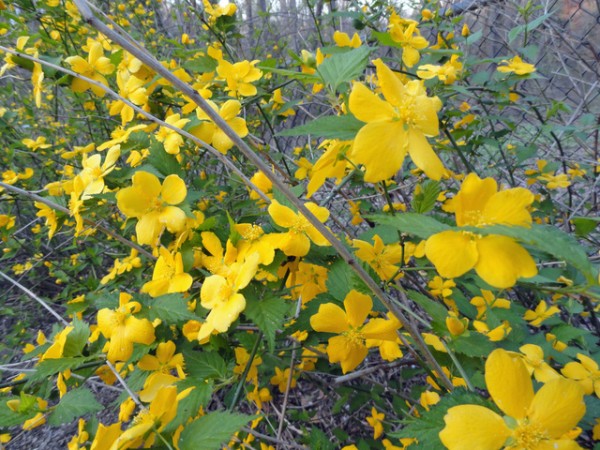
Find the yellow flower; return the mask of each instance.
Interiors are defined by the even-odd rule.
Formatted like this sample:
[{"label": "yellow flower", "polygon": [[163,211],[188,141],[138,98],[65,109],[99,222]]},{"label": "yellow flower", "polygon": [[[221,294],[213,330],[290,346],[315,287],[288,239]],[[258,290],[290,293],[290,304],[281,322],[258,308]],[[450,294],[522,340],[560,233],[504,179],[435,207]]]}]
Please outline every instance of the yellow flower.
[{"label": "yellow flower", "polygon": [[226,276],[218,275],[212,275],[205,279],[201,289],[201,305],[210,311],[198,334],[198,340],[202,341],[214,331],[225,332],[245,308],[246,304],[245,297],[239,291],[247,286],[253,278],[257,271],[260,257],[258,253],[254,253],[241,262],[232,263]]},{"label": "yellow flower", "polygon": [[[529,253],[512,238],[496,235],[481,236],[474,233],[461,231],[445,231],[432,236],[426,241],[425,252],[427,257],[434,265],[441,276],[448,278],[456,278],[474,268],[479,276],[487,283],[498,288],[511,288],[519,277],[534,277],[537,273],[536,265]],[[446,210],[455,213],[457,225],[479,227],[498,224],[520,226],[530,226],[532,220],[527,208],[534,200],[533,194],[525,188],[514,188],[498,192],[496,181],[492,178],[480,179],[476,174],[470,173],[463,182],[460,191],[447,205]]]},{"label": "yellow flower", "polygon": [[589,395],[593,393],[600,398],[600,372],[598,363],[589,357],[579,353],[576,355],[580,362],[570,362],[566,364],[562,370],[563,375],[568,378],[579,382],[584,389],[585,393]]},{"label": "yellow flower", "polygon": [[313,299],[319,294],[327,291],[326,283],[328,276],[328,270],[324,267],[303,262],[299,262],[295,271],[289,268],[290,272],[286,280],[286,287],[290,287],[293,298],[301,298],[303,304],[305,304]]},{"label": "yellow flower", "polygon": [[450,297],[452,294],[452,288],[456,287],[456,283],[452,280],[445,280],[439,276],[435,276],[428,284],[430,292],[433,296]]},{"label": "yellow flower", "polygon": [[480,333],[485,335],[493,342],[497,342],[502,340],[506,338],[510,333],[513,330],[508,321],[504,321],[498,326],[490,330],[489,326],[483,321],[475,320],[473,323],[474,328]]},{"label": "yellow flower", "polygon": [[328,339],[327,353],[331,363],[340,362],[343,373],[353,370],[364,360],[368,353],[366,340],[370,339],[379,340],[396,341],[397,336],[396,331],[399,327],[399,323],[395,320],[388,320],[380,318],[371,319],[367,324],[363,324],[372,309],[372,298],[352,289],[344,300],[345,311],[334,303],[328,303],[320,305],[318,312],[310,318],[310,322],[313,329],[318,332],[334,333],[338,335]]},{"label": "yellow flower", "polygon": [[168,374],[174,369],[178,372],[182,372],[184,365],[183,355],[180,353],[175,354],[176,348],[175,344],[171,341],[161,342],[156,349],[156,356],[152,355],[145,355],[139,360],[138,367],[143,370]]},{"label": "yellow flower", "polygon": [[[234,350],[235,353],[236,365],[233,370],[233,372],[239,375],[242,375],[246,369],[247,363],[249,362],[250,356],[249,352],[245,348],[241,347],[236,347]],[[251,367],[249,369],[246,377],[246,381],[253,381],[256,386],[258,383],[258,365],[262,364],[262,358],[259,356],[255,356],[252,361]]]},{"label": "yellow flower", "polygon": [[318,148],[324,148],[325,152],[321,156],[314,164],[309,175],[310,180],[307,186],[307,191],[306,195],[308,199],[324,184],[327,178],[335,178],[335,183],[340,184],[350,163],[346,160],[345,155],[351,148],[351,141],[329,140],[324,140]]},{"label": "yellow flower", "polygon": [[337,46],[341,47],[345,47],[358,48],[363,43],[357,33],[355,33],[353,35],[351,39],[348,34],[340,31],[335,31],[333,35],[333,39]]},{"label": "yellow flower", "polygon": [[559,377],[559,375],[544,359],[544,354],[542,348],[533,344],[525,344],[519,348],[523,355],[522,358],[530,375],[533,374],[536,380],[540,382],[545,383],[555,378]]},{"label": "yellow flower", "polygon": [[388,245],[384,245],[383,240],[377,235],[373,235],[374,244],[372,245],[367,242],[355,239],[352,242],[353,247],[357,248],[356,255],[360,260],[366,262],[377,274],[383,281],[391,281],[395,275],[397,279],[401,274],[397,265],[402,261],[402,246],[397,243]]},{"label": "yellow flower", "polygon": [[[108,75],[114,72],[115,66],[111,63],[109,59],[105,57],[101,42],[93,41],[89,46],[89,52],[87,61],[79,56],[68,57],[64,60],[71,65],[71,69],[75,72],[102,84],[108,87],[108,83],[104,75]],[[71,86],[74,91],[78,93],[82,93],[89,89],[95,94],[101,97],[105,96],[105,91],[101,88],[74,76]]]},{"label": "yellow flower", "polygon": [[[134,104],[138,106],[143,106],[147,104],[148,100],[148,94],[146,88],[144,88],[145,81],[133,75],[127,70],[117,72],[117,83],[119,87],[119,92],[121,96],[129,100]],[[134,109],[130,106],[119,100],[116,100],[111,103],[109,113],[111,115],[121,114],[122,124],[124,126],[134,118]]]},{"label": "yellow flower", "polygon": [[223,59],[219,63],[217,70],[219,77],[226,80],[227,86],[225,89],[232,97],[246,96],[252,96],[257,94],[257,88],[251,83],[258,80],[262,77],[262,72],[254,65],[259,61],[243,61],[233,64]]},{"label": "yellow flower", "polygon": [[[274,222],[281,227],[288,228],[288,232],[279,234],[280,239],[279,243],[279,247],[287,256],[296,256],[300,257],[308,254],[311,241],[319,246],[327,246],[331,245],[327,240],[303,215],[294,212],[286,206],[282,205],[275,200],[268,206],[268,211]],[[305,204],[306,208],[316,216],[321,222],[325,222],[329,216],[329,211],[325,208],[310,202]]]},{"label": "yellow flower", "polygon": [[445,428],[438,434],[442,442],[449,450],[469,449],[498,450],[505,447],[524,450],[565,449],[578,448],[575,443],[564,435],[575,427],[585,413],[585,405],[583,401],[584,391],[576,382],[562,378],[557,378],[548,382],[535,394],[528,371],[521,358],[502,349],[497,349],[490,354],[485,365],[485,381],[491,397],[498,407],[507,417],[503,418],[495,412],[485,407],[477,405],[463,405],[450,408],[445,417]]},{"label": "yellow flower", "polygon": [[177,411],[177,407],[181,394],[177,396],[177,388],[173,386],[165,386],[160,389],[148,408],[141,411],[133,420],[130,428],[123,432],[114,442],[110,448],[112,450],[131,448],[139,448],[143,443],[146,446],[152,446],[156,436],[153,430],[150,436],[144,439],[147,433],[153,429],[160,432],[175,418]]},{"label": "yellow flower", "polygon": [[125,216],[129,218],[133,217],[139,219],[136,228],[137,239],[139,244],[156,245],[160,236],[166,227],[173,234],[182,231],[186,222],[186,213],[175,205],[182,203],[187,195],[187,189],[183,180],[178,175],[168,175],[162,184],[156,176],[148,172],[138,171],[132,176],[132,186],[120,190],[116,195],[118,207]]},{"label": "yellow flower", "polygon": [[417,22],[401,18],[394,12],[390,18],[390,34],[393,40],[401,45],[403,50],[402,55],[402,60],[405,65],[410,68],[419,62],[420,58],[419,50],[426,48],[428,44],[427,40],[421,36],[419,31],[417,28]]},{"label": "yellow flower", "polygon": [[477,296],[472,298],[470,302],[473,305],[477,308],[477,319],[481,319],[485,318],[486,313],[488,309],[497,308],[506,309],[510,309],[510,301],[506,299],[502,298],[496,298],[492,292],[488,290],[481,289],[482,296]]},{"label": "yellow flower", "polygon": [[55,335],[53,339],[53,343],[45,352],[40,359],[42,361],[46,359],[53,359],[62,358],[64,349],[68,334],[75,328],[72,326],[67,326]]},{"label": "yellow flower", "polygon": [[[276,385],[281,393],[285,393],[287,389],[287,385],[290,374],[290,368],[286,368],[283,372],[279,367],[275,367],[275,374],[270,380],[271,385]],[[297,383],[296,379],[293,375],[290,384],[290,388],[296,387]]]},{"label": "yellow flower", "polygon": [[536,71],[535,65],[524,62],[519,56],[515,56],[515,57],[509,60],[502,60],[501,63],[506,65],[496,67],[498,72],[507,73],[513,72],[518,75],[525,75]]},{"label": "yellow flower", "polygon": [[118,145],[110,148],[106,155],[104,163],[101,165],[101,155],[98,154],[88,157],[86,153],[83,154],[82,165],[83,169],[78,176],[84,186],[82,194],[82,200],[90,199],[92,195],[103,193],[105,186],[104,177],[114,170],[118,159],[120,155],[120,146]]},{"label": "yellow flower", "polygon": [[235,231],[240,234],[241,238],[237,244],[238,258],[243,260],[246,256],[256,252],[260,255],[259,263],[263,265],[268,265],[272,263],[274,258],[276,248],[278,248],[278,236],[275,234],[265,234],[262,228],[256,224],[244,223],[234,225]]},{"label": "yellow flower", "polygon": [[364,180],[373,183],[391,178],[401,167],[407,152],[418,168],[424,171],[427,176],[435,180],[440,180],[445,170],[442,163],[431,147],[425,136],[438,136],[439,128],[437,113],[441,107],[441,101],[436,97],[428,97],[421,82],[416,80],[403,84],[398,77],[379,59],[374,61],[377,71],[377,75],[385,100],[380,98],[361,83],[355,83],[349,98],[349,109],[358,119],[367,123],[357,133],[352,151],[349,157],[353,162],[364,165],[366,169]]},{"label": "yellow flower", "polygon": [[[211,145],[220,152],[224,154],[234,146],[233,141],[217,125],[212,122],[203,110],[197,107],[196,112],[198,119],[204,121],[198,126],[191,130],[192,134],[201,140]],[[241,103],[236,100],[227,100],[219,109],[214,102],[207,100],[207,102],[213,110],[217,111],[223,120],[242,138],[248,135],[248,129],[246,125],[246,121],[241,117],[237,117],[241,111]]]},{"label": "yellow flower", "polygon": [[[183,144],[183,137],[176,131],[166,127],[160,127],[159,131],[156,135],[157,140],[163,143],[164,148],[167,153],[176,155],[180,153],[180,148]],[[172,114],[165,118],[165,122],[177,128],[181,129],[191,120],[187,119],[181,119],[179,114]]]},{"label": "yellow flower", "polygon": [[532,326],[539,327],[543,321],[560,312],[559,308],[555,306],[548,307],[547,303],[541,300],[537,307],[533,310],[529,310],[525,312],[524,319],[528,321]]},{"label": "yellow flower", "polygon": [[383,433],[383,419],[385,418],[385,414],[383,412],[379,413],[373,406],[371,412],[371,416],[366,418],[367,422],[373,429],[373,439],[378,439]]},{"label": "yellow flower", "polygon": [[104,308],[98,312],[98,328],[104,337],[109,339],[107,359],[112,362],[128,360],[133,351],[133,343],[139,343],[147,345],[151,344],[155,339],[154,328],[150,320],[137,318],[133,315],[141,310],[141,305],[135,301],[130,301],[132,296],[125,293],[121,293],[119,299],[119,307],[115,310]]},{"label": "yellow flower", "polygon": [[422,79],[431,79],[436,77],[447,85],[451,84],[455,82],[463,67],[462,63],[458,61],[458,55],[452,55],[449,61],[441,66],[429,64],[418,66],[417,75]]},{"label": "yellow flower", "polygon": [[193,280],[189,274],[184,272],[183,265],[182,255],[179,251],[174,255],[169,252],[165,247],[160,247],[160,255],[156,262],[153,273],[153,279],[142,286],[141,293],[147,293],[152,297],[157,297],[169,293],[185,292],[191,287]]},{"label": "yellow flower", "polygon": [[45,218],[45,225],[49,226],[48,237],[49,241],[53,237],[58,227],[58,223],[56,213],[53,209],[43,203],[39,202],[34,202],[35,207],[38,209],[36,216]]}]

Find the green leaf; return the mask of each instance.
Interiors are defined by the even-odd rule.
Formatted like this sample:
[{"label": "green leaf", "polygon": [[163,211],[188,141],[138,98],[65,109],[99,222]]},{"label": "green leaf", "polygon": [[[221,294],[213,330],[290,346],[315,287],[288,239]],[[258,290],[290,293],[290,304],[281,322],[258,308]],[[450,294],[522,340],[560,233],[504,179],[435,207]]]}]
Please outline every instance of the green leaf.
[{"label": "green leaf", "polygon": [[202,380],[214,378],[219,379],[223,379],[227,377],[227,367],[223,358],[216,352],[208,352],[196,350],[188,350],[184,349],[183,352],[187,371],[189,376],[197,378]]},{"label": "green leaf", "polygon": [[254,301],[248,301],[244,314],[257,325],[259,329],[263,332],[268,341],[270,350],[273,351],[275,344],[275,339],[277,330],[281,329],[283,323],[285,319],[286,313],[289,309],[289,305],[284,299],[276,297],[262,299],[258,299]]},{"label": "green leaf", "polygon": [[175,174],[183,177],[183,172],[181,166],[174,155],[167,153],[161,143],[155,142],[150,147],[150,154],[147,159],[148,163],[160,172],[163,176],[167,176],[171,174]]},{"label": "green leaf", "polygon": [[560,260],[564,261],[581,271],[589,283],[594,284],[596,283],[593,267],[583,247],[571,236],[552,226],[533,224],[531,228],[521,227],[514,227],[502,225],[496,225],[482,228],[464,227],[469,231],[485,235],[497,234],[514,238],[521,242],[529,245],[541,251],[549,254]]},{"label": "green leaf", "polygon": [[352,280],[352,271],[348,265],[342,260],[338,260],[330,266],[328,277],[326,283],[327,290],[329,294],[339,301],[343,301],[351,288]]},{"label": "green leaf", "polygon": [[297,136],[310,135],[313,137],[321,137],[330,139],[353,140],[358,132],[365,124],[357,119],[351,114],[340,116],[327,116],[321,117],[300,126],[277,133],[278,136]]},{"label": "green leaf", "polygon": [[486,357],[494,348],[494,346],[487,336],[475,332],[461,335],[449,343],[449,347],[458,353],[460,353],[470,357]]},{"label": "green leaf", "polygon": [[550,12],[539,17],[526,24],[520,25],[514,28],[509,31],[508,36],[509,44],[511,44],[518,36],[524,32],[529,32],[533,30],[539,26],[553,14],[553,12]]},{"label": "green leaf", "polygon": [[326,59],[316,68],[317,72],[325,83],[329,85],[333,91],[337,91],[338,87],[344,83],[354,80],[362,74],[368,63],[368,58],[372,48],[362,46],[344,53],[336,54]]},{"label": "green leaf", "polygon": [[310,83],[314,83],[319,81],[319,77],[315,75],[286,69],[282,69],[270,67],[263,65],[255,66],[265,72],[270,72],[282,75],[288,78],[292,79],[296,79],[300,81]]},{"label": "green leaf", "polygon": [[48,420],[48,424],[55,426],[65,423],[72,422],[76,419],[86,414],[94,413],[102,410],[103,406],[97,401],[93,393],[85,387],[80,387],[66,393],[55,408]]},{"label": "green leaf", "polygon": [[600,222],[600,218],[596,217],[575,217],[571,220],[575,227],[575,231],[578,236],[583,237],[587,236],[590,233],[597,227]]},{"label": "green leaf", "polygon": [[421,185],[420,186],[420,192],[413,197],[411,205],[415,212],[423,214],[432,210],[436,202],[440,192],[441,191],[439,182],[431,180],[428,180]]},{"label": "green leaf", "polygon": [[452,229],[446,224],[440,222],[432,217],[416,213],[401,213],[394,216],[390,215],[372,215],[367,217],[379,224],[392,226],[402,232],[414,235],[422,239],[426,239],[435,234]]},{"label": "green leaf", "polygon": [[183,430],[179,440],[179,446],[180,450],[220,450],[222,444],[228,441],[235,432],[239,431],[242,427],[255,418],[255,416],[251,416],[224,412],[212,412],[194,421]]},{"label": "green leaf", "polygon": [[66,370],[75,368],[89,360],[91,358],[79,357],[64,357],[66,358],[52,359],[46,359],[36,366],[36,371],[27,377],[31,381],[37,381],[49,378],[50,377]]},{"label": "green leaf", "polygon": [[448,310],[441,304],[422,294],[416,291],[408,290],[407,294],[409,298],[423,308],[428,315],[433,319],[433,321],[445,326],[445,321],[448,314]]},{"label": "green leaf", "polygon": [[164,295],[155,299],[149,303],[150,309],[149,316],[149,320],[153,321],[158,318],[168,324],[177,324],[188,320],[197,319],[197,318],[193,313],[188,310],[187,302],[180,293]]},{"label": "green leaf", "polygon": [[188,61],[183,64],[183,67],[191,72],[196,73],[203,73],[214,72],[218,65],[218,61],[214,59],[209,56],[199,56],[201,57],[196,57],[192,60]]},{"label": "green leaf", "polygon": [[89,326],[80,320],[75,319],[72,324],[74,328],[68,333],[63,351],[63,355],[66,357],[72,357],[81,355],[81,353],[86,344],[90,334]]},{"label": "green leaf", "polygon": [[28,411],[16,412],[12,410],[6,405],[9,400],[19,400],[19,397],[13,396],[11,397],[3,397],[0,403],[0,427],[10,427],[20,425],[24,423],[27,420],[35,416],[36,411],[33,407]]}]

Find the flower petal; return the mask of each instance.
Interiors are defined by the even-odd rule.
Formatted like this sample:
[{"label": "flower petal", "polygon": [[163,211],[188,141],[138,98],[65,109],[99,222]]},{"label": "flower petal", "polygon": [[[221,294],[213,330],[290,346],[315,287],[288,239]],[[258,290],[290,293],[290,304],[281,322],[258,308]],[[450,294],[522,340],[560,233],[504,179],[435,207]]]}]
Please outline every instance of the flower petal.
[{"label": "flower petal", "polygon": [[494,235],[490,235],[477,240],[476,243],[479,254],[479,259],[475,267],[476,272],[484,281],[492,286],[499,288],[507,288],[515,285],[517,278],[525,277],[526,278],[535,276],[537,273],[537,268],[533,259],[527,251],[513,239],[504,236]]},{"label": "flower petal", "polygon": [[394,122],[390,121],[369,123],[360,129],[356,136],[350,157],[351,161],[357,164],[364,164],[366,171],[363,180],[373,183],[388,179],[395,175],[401,167],[408,149],[407,135],[401,121]]},{"label": "flower petal", "polygon": [[347,320],[351,327],[357,328],[362,326],[369,313],[371,312],[373,304],[371,297],[352,289],[346,296],[344,300],[344,306],[346,310]]},{"label": "flower petal", "polygon": [[526,208],[533,203],[534,195],[528,190],[524,188],[514,188],[499,192],[490,197],[483,211],[483,220],[488,223],[493,224],[506,224],[522,226],[529,226],[532,221],[530,213]]},{"label": "flower petal", "polygon": [[478,255],[476,242],[469,234],[453,231],[446,231],[436,234],[428,238],[425,245],[425,255],[434,265],[441,276],[447,278],[455,278],[460,276],[467,272],[474,267],[478,259]]},{"label": "flower petal", "polygon": [[533,386],[527,369],[521,358],[516,354],[510,353],[502,349],[495,349],[489,356],[485,365],[485,377],[486,385],[491,396],[498,407],[507,415],[516,419],[522,419],[526,417],[528,409],[534,397]]},{"label": "flower petal", "polygon": [[565,433],[575,427],[585,414],[586,407],[583,399],[584,395],[584,391],[580,384],[574,381],[562,378],[558,378],[549,381],[537,392],[530,406],[528,417],[531,422],[543,427],[550,437],[555,438],[559,438]]},{"label": "flower petal", "polygon": [[184,201],[187,194],[187,189],[185,183],[179,176],[173,174],[166,177],[162,185],[161,196],[164,201],[171,205],[176,205]]},{"label": "flower petal", "polygon": [[368,123],[382,121],[391,121],[394,115],[394,109],[390,104],[380,98],[365,86],[361,83],[354,83],[349,99],[349,109],[354,114],[357,119]]},{"label": "flower petal", "polygon": [[408,152],[414,164],[426,174],[430,178],[434,180],[440,180],[444,173],[445,169],[440,159],[432,148],[424,134],[420,131],[414,129],[410,129],[408,135]]},{"label": "flower petal", "polygon": [[345,311],[338,306],[332,303],[321,304],[317,313],[310,317],[310,322],[311,326],[316,332],[343,333],[349,329],[348,320]]},{"label": "flower petal", "polygon": [[462,405],[450,408],[444,418],[446,426],[439,434],[440,439],[445,446],[450,450],[468,450],[477,449],[494,450],[501,449],[506,440],[510,435],[510,431],[504,422],[502,417],[489,409],[482,406],[474,405]]}]

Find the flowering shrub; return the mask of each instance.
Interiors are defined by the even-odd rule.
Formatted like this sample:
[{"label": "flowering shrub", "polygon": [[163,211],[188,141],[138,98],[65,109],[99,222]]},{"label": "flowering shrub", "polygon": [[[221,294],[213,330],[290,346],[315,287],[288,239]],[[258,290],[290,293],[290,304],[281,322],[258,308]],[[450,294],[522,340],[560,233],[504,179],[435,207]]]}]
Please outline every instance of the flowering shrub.
[{"label": "flowering shrub", "polygon": [[[2,441],[18,447],[24,429],[78,422],[68,449],[370,448],[531,449],[589,447],[600,437],[599,291],[597,219],[585,215],[595,209],[598,161],[585,157],[561,167],[536,157],[536,151],[509,147],[510,137],[523,131],[514,123],[490,112],[551,108],[519,94],[519,85],[537,80],[540,71],[523,52],[483,61],[467,55],[477,38],[459,18],[445,17],[434,2],[410,18],[379,2],[347,11],[358,31],[352,37],[336,28],[328,36],[316,18],[316,33],[299,53],[281,42],[257,43],[251,59],[239,30],[246,25],[237,6],[167,2],[102,3],[93,8],[82,0],[0,2],[0,48],[5,58],[0,73],[0,129],[3,135],[0,192],[1,283],[8,296],[0,306],[8,316],[13,308],[44,308],[40,330],[7,333],[3,347],[0,429]],[[177,14],[184,14],[176,35],[156,31]],[[540,123],[539,144],[553,132]],[[120,392],[115,402],[106,400],[103,389]],[[494,63],[484,80],[477,72],[488,63]],[[569,206],[556,195],[568,188]]]}]

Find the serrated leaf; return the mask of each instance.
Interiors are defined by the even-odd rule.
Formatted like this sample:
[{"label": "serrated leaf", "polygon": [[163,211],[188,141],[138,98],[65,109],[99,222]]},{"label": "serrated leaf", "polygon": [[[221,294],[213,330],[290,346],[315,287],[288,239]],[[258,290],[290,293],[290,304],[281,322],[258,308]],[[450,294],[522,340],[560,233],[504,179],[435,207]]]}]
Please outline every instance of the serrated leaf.
[{"label": "serrated leaf", "polygon": [[553,14],[553,12],[550,12],[539,17],[526,24],[520,25],[510,30],[508,34],[509,45],[521,34],[526,31],[529,32],[533,30],[539,26]]},{"label": "serrated leaf", "polygon": [[259,329],[263,332],[268,342],[270,350],[274,351],[276,333],[281,327],[285,319],[289,306],[284,299],[274,297],[264,299],[252,301],[248,301],[244,314],[257,325]]},{"label": "serrated leaf", "polygon": [[93,393],[83,386],[68,392],[63,396],[58,405],[54,409],[48,420],[48,424],[55,426],[65,423],[72,422],[76,419],[86,414],[94,413],[102,410],[103,406],[97,401]]},{"label": "serrated leaf", "polygon": [[441,191],[439,182],[431,180],[428,180],[420,186],[420,192],[414,196],[411,205],[413,209],[416,213],[424,214],[432,210],[436,202],[440,192]]},{"label": "serrated leaf", "polygon": [[72,324],[73,328],[67,335],[63,351],[63,355],[66,357],[73,357],[81,355],[81,353],[86,344],[90,334],[89,325],[81,320],[75,319]]},{"label": "serrated leaf", "polygon": [[357,119],[351,114],[340,116],[324,116],[294,128],[277,133],[278,136],[297,136],[310,135],[314,137],[321,137],[330,139],[353,140],[358,132],[365,124]]},{"label": "serrated leaf", "polygon": [[36,371],[27,377],[31,381],[37,381],[49,378],[50,377],[66,370],[75,368],[89,360],[89,358],[81,357],[64,357],[66,358],[52,359],[47,359],[39,363],[36,367]]},{"label": "serrated leaf", "polygon": [[575,227],[575,231],[578,236],[583,237],[587,236],[590,233],[597,227],[600,222],[600,218],[596,217],[573,217],[572,222]]},{"label": "serrated leaf", "polygon": [[323,81],[330,86],[333,91],[337,91],[338,87],[344,83],[354,80],[362,74],[368,63],[368,57],[371,51],[369,47],[364,46],[342,53],[333,55],[322,62],[316,69],[316,73],[320,75]]},{"label": "serrated leaf", "polygon": [[476,332],[472,332],[467,335],[465,333],[449,343],[449,347],[457,353],[463,354],[469,357],[486,357],[494,348],[494,346],[488,337]]},{"label": "serrated leaf", "polygon": [[180,450],[219,450],[224,442],[227,442],[235,432],[239,431],[242,427],[255,418],[254,416],[250,416],[225,412],[212,412],[194,421],[186,427],[181,434],[179,441],[179,446]]},{"label": "serrated leaf", "polygon": [[394,215],[370,215],[368,218],[379,224],[392,226],[402,232],[414,235],[422,239],[426,239],[434,234],[449,230],[451,227],[431,217],[416,213],[403,213]]},{"label": "serrated leaf", "polygon": [[13,411],[8,407],[6,402],[10,400],[19,400],[19,397],[4,397],[0,403],[0,428],[16,426],[23,424],[27,420],[35,416],[36,412],[35,410],[28,411],[22,413]]},{"label": "serrated leaf", "polygon": [[188,320],[197,319],[197,318],[193,313],[188,310],[187,302],[181,294],[168,294],[157,298],[148,303],[150,307],[149,318],[152,321],[158,318],[168,324],[177,324]]},{"label": "serrated leaf", "polygon": [[167,153],[161,143],[155,142],[150,147],[150,154],[147,159],[147,162],[157,170],[164,176],[175,174],[181,176],[183,175],[181,166],[174,155]]},{"label": "serrated leaf", "polygon": [[200,56],[195,58],[192,60],[188,61],[183,64],[183,67],[191,72],[196,73],[203,73],[214,72],[218,65],[218,61],[208,56]]},{"label": "serrated leaf", "polygon": [[183,351],[186,368],[189,376],[203,380],[208,379],[222,379],[227,377],[227,367],[223,358],[216,352],[207,352],[195,350],[188,350],[184,349]]},{"label": "serrated leaf", "polygon": [[328,277],[326,283],[327,290],[329,294],[339,301],[343,301],[350,289],[352,282],[352,271],[346,263],[342,260],[338,260],[329,268]]},{"label": "serrated leaf", "polygon": [[441,324],[445,324],[445,321],[448,314],[448,310],[443,306],[439,303],[420,293],[416,291],[408,290],[407,295],[410,299],[419,305],[433,320],[433,321]]}]

